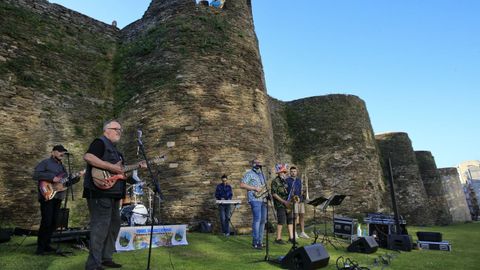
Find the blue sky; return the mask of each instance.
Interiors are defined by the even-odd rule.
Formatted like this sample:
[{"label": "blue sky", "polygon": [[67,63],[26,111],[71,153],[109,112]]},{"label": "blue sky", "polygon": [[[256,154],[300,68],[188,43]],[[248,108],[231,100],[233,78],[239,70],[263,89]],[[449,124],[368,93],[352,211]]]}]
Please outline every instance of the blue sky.
[{"label": "blue sky", "polygon": [[[480,159],[479,147],[480,61],[480,1],[472,0],[362,0],[327,1],[323,0],[288,1],[284,0],[252,0],[256,32],[258,36],[268,91],[271,96],[286,101],[312,96],[336,93],[357,95],[366,102],[375,133],[390,131],[400,131],[408,133],[415,149],[432,151],[438,167],[452,167],[466,160]],[[149,4],[150,0],[50,0],[107,23],[116,20],[120,28],[142,17]]]}]

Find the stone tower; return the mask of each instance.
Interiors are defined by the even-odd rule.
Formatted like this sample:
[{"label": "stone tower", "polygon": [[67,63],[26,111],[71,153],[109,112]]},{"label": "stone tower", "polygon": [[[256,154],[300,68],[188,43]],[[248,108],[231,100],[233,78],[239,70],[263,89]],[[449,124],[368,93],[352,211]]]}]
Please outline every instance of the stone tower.
[{"label": "stone tower", "polygon": [[433,155],[430,151],[415,151],[416,158],[419,168],[423,184],[428,197],[429,203],[429,212],[431,212],[434,219],[434,223],[438,225],[447,225],[451,223],[452,219],[448,209],[448,206],[446,198],[447,191],[441,180]]},{"label": "stone tower", "polygon": [[[375,136],[380,150],[385,178],[389,177],[388,159],[390,158],[392,166],[397,205],[399,210],[399,214],[405,217],[408,224],[421,225],[432,224],[432,217],[429,215],[427,194],[423,185],[419,169],[411,141],[407,133],[401,132],[388,133],[378,134]],[[390,198],[387,193],[388,199],[387,201],[391,202]]]},{"label": "stone tower", "polygon": [[273,137],[262,65],[253,23],[250,0],[227,1],[222,10],[195,4],[193,0],[153,0],[142,19],[122,29],[122,42],[119,47],[115,68],[118,72],[116,94],[117,112],[126,129],[124,147],[130,159],[135,159],[135,129],[142,128],[148,155],[153,156],[164,151],[167,141],[176,145],[167,153],[168,163],[163,166],[159,175],[162,192],[165,198],[161,205],[161,221],[165,223],[192,223],[205,219],[213,221],[217,219],[217,208],[214,202],[214,192],[222,174],[227,174],[234,189],[234,199],[241,199],[243,205],[232,218],[235,225],[248,225],[250,217],[245,191],[239,189],[240,179],[249,166],[249,161],[256,156],[265,161],[271,161],[273,157]]},{"label": "stone tower", "polygon": [[449,207],[449,211],[453,222],[462,222],[471,221],[471,217],[462,184],[461,183],[457,169],[454,167],[447,168],[441,168],[437,170],[441,178],[441,180],[447,191],[446,196],[447,202]]},{"label": "stone tower", "polygon": [[[272,119],[274,129],[277,158],[285,158],[292,157],[292,163],[299,166],[301,171],[309,180],[309,194],[311,199],[321,196],[328,196],[334,193],[349,195],[338,209],[340,213],[362,217],[365,212],[373,212],[380,211],[384,206],[382,199],[382,195],[385,189],[382,179],[382,171],[379,161],[379,157],[369,117],[365,104],[360,98],[350,95],[327,95],[296,100],[282,104],[275,100],[271,101],[273,115]],[[286,121],[281,120],[285,117]]]}]

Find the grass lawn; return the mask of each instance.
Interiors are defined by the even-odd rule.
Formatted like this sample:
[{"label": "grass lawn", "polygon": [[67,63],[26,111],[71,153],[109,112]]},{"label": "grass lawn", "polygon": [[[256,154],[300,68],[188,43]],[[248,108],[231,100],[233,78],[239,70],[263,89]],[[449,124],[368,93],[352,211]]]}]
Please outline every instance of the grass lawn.
[{"label": "grass lawn", "polygon": [[[382,266],[373,266],[373,260],[381,255],[391,254],[393,258],[388,269],[398,270],[425,269],[433,270],[438,269],[452,269],[471,270],[480,269],[480,250],[478,246],[480,242],[480,222],[461,224],[444,227],[408,227],[409,232],[416,241],[415,231],[438,231],[443,233],[443,238],[452,244],[453,252],[420,250],[414,250],[410,252],[397,252],[381,249],[372,255],[345,252],[347,244],[337,250],[329,245],[327,249],[330,255],[329,266],[322,269],[336,269],[335,262],[339,256],[347,257],[357,261],[361,266],[365,266],[371,269],[382,269]],[[187,237],[189,246],[163,247],[152,249],[151,269],[276,269],[280,268],[263,261],[264,251],[253,250],[250,245],[251,240],[250,236],[233,236],[228,238],[218,235],[194,233],[189,233]],[[63,257],[51,255],[45,256],[34,256],[36,238],[14,236],[10,242],[0,244],[0,269],[6,270],[11,269],[83,269],[88,253],[84,251],[72,248],[70,243],[62,244],[62,249],[73,251],[73,256]],[[146,269],[148,250],[135,251],[118,253],[114,255],[114,261],[123,264],[123,269]],[[289,251],[290,245],[280,245],[271,244],[270,254],[272,258],[284,255]],[[300,239],[300,245],[308,245],[311,241]],[[269,237],[273,239],[273,233]]]}]

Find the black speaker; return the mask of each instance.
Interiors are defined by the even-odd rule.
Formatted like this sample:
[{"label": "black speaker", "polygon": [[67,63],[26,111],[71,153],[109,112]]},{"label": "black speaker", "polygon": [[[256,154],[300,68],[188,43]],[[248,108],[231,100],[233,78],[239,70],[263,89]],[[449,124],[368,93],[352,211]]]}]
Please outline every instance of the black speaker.
[{"label": "black speaker", "polygon": [[442,234],[439,232],[417,232],[417,237],[419,241],[436,242],[442,242]]},{"label": "black speaker", "polygon": [[11,229],[0,229],[0,243],[2,243],[10,241],[11,237],[12,234],[13,236],[13,230]]},{"label": "black speaker", "polygon": [[304,246],[291,251],[282,259],[281,264],[282,268],[289,269],[293,269],[297,270],[304,269],[308,270],[321,268],[327,266],[329,261],[330,257],[328,253],[324,247],[320,244],[312,244],[314,245]]},{"label": "black speaker", "polygon": [[402,235],[390,234],[387,241],[388,243],[387,248],[393,250],[411,251],[412,250],[413,244],[412,239],[410,235]]},{"label": "black speaker", "polygon": [[60,208],[58,214],[57,213],[56,226],[58,228],[68,229],[69,215],[69,208]]},{"label": "black speaker", "polygon": [[347,251],[352,252],[366,253],[368,254],[373,253],[377,251],[379,246],[374,237],[370,236],[365,236],[367,237],[362,237],[358,239],[353,242],[347,247]]}]

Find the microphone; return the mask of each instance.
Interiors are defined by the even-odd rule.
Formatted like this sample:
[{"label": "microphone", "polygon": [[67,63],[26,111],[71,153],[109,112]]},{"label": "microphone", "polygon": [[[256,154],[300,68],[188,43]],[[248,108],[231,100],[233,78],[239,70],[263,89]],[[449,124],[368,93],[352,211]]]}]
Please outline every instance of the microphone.
[{"label": "microphone", "polygon": [[62,154],[67,155],[72,155],[72,154],[68,152],[65,152]]}]

